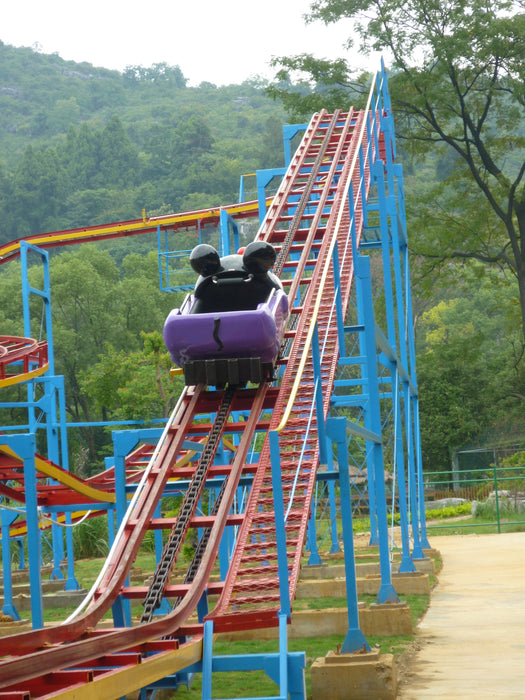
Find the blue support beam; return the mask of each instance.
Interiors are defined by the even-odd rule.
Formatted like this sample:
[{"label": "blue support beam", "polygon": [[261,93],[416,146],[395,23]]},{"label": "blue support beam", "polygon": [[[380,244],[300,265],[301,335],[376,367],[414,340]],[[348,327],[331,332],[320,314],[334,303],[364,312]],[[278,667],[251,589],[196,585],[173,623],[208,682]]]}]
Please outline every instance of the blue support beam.
[{"label": "blue support beam", "polygon": [[11,562],[11,554],[10,527],[20,513],[4,508],[0,508],[1,526],[2,563],[3,577],[3,605],[2,610],[3,614],[11,617],[18,622],[21,618],[14,604],[13,597]]},{"label": "blue support beam", "polygon": [[266,188],[274,178],[283,176],[286,172],[285,168],[276,168],[272,169],[258,170],[256,174],[257,180],[257,193],[259,216],[260,225],[265,218],[267,209],[266,204]]},{"label": "blue support beam", "polygon": [[276,431],[270,431],[269,436],[270,451],[275,520],[279,582],[281,608],[281,612],[290,618],[291,614],[291,604],[289,592],[289,580],[284,509],[281,475],[280,457],[279,436]]},{"label": "blue support beam", "polygon": [[[367,415],[371,432],[377,435],[382,434],[382,425],[378,385],[375,334],[375,326],[370,267],[370,259],[365,256],[358,256],[355,262],[357,277],[356,282],[361,291],[365,322],[364,341],[366,347],[368,388],[369,398]],[[372,460],[374,490],[376,501],[376,510],[381,579],[381,584],[377,599],[378,603],[393,602],[398,602],[398,597],[392,584],[388,547],[388,526],[386,504],[385,480],[382,443],[374,442],[368,444],[367,453],[371,455]]]},{"label": "blue support beam", "polygon": [[[203,653],[202,661],[199,666],[189,667],[189,671],[202,671],[202,689],[201,696],[203,700],[210,700],[218,695],[213,694],[213,674],[223,672],[235,672],[264,671],[269,678],[276,684],[279,690],[279,694],[266,697],[258,695],[256,700],[306,700],[305,671],[306,660],[304,652],[287,652],[287,616],[282,612],[279,616],[279,652],[269,653],[218,655],[213,655],[213,624],[211,620],[204,622]],[[255,698],[246,698],[246,700],[255,700]],[[220,700],[234,700],[224,698]]]},{"label": "blue support beam", "polygon": [[304,131],[308,128],[308,123],[303,124],[285,125],[284,124],[283,129],[284,155],[285,165],[286,169],[291,162],[292,156],[292,152],[291,143],[293,139],[299,132]]},{"label": "blue support beam", "polygon": [[44,626],[43,613],[41,569],[42,558],[41,549],[41,541],[38,517],[37,486],[35,458],[36,448],[36,433],[27,433],[20,435],[2,435],[2,441],[10,447],[23,461],[25,493],[28,553],[29,565],[29,580],[31,595],[31,612],[33,629],[40,629]]},{"label": "blue support beam", "polygon": [[225,209],[220,209],[220,239],[219,254],[221,257],[236,253],[240,246],[239,235],[239,228],[237,223]]},{"label": "blue support beam", "polygon": [[356,651],[365,649],[370,651],[370,647],[359,626],[358,603],[353,534],[352,505],[350,485],[348,455],[346,447],[346,436],[347,420],[343,417],[327,419],[327,432],[330,438],[337,446],[339,470],[340,497],[344,547],[344,556],[348,618],[349,627],[341,651],[345,653],[352,653]]}]

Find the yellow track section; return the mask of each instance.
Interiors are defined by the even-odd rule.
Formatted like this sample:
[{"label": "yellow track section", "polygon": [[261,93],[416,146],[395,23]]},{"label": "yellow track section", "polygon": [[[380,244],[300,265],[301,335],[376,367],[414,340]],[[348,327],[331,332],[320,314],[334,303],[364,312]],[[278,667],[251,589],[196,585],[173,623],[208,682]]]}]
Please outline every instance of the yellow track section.
[{"label": "yellow track section", "polygon": [[4,379],[0,379],[0,388],[10,386],[27,381],[42,375],[47,371],[49,367],[49,363],[47,363],[40,368],[21,374],[13,375],[8,377]]},{"label": "yellow track section", "polygon": [[230,205],[164,216],[146,218],[120,223],[62,231],[31,236],[26,239],[19,239],[0,247],[0,263],[2,258],[11,256],[20,249],[21,240],[26,240],[33,245],[45,247],[51,244],[55,245],[86,241],[101,238],[114,237],[152,232],[158,227],[165,229],[200,225],[216,221],[220,216],[220,212],[224,209],[231,217],[257,215],[259,209],[257,200]]},{"label": "yellow track section", "polygon": [[[98,502],[115,503],[115,493],[109,493],[92,487],[68,472],[44,460],[35,454],[35,465],[38,471],[53,479],[80,494]],[[23,462],[20,457],[6,445],[0,445],[0,452],[20,462],[21,466]]]},{"label": "yellow track section", "polygon": [[[35,465],[38,471],[66,486],[78,493],[100,502],[114,503],[116,499],[114,493],[110,493],[96,489],[68,472],[35,455]],[[198,453],[198,451],[189,451],[175,463],[175,467],[182,467],[187,465]],[[10,457],[18,462],[22,465],[22,460],[12,449],[5,445],[0,445],[0,452]],[[10,530],[10,536],[17,536],[27,534],[27,529],[25,525],[22,525],[17,528],[16,523]],[[71,513],[73,520],[82,518],[88,511],[84,510]],[[65,522],[65,516],[60,514],[57,518],[57,523]],[[227,446],[234,451],[236,449],[234,445],[228,442]],[[39,523],[41,529],[47,528],[43,523]],[[178,479],[169,479],[170,484]],[[203,438],[198,442],[204,442]],[[102,515],[105,511],[100,512]]]},{"label": "yellow track section", "polygon": [[109,700],[113,700],[134,692],[139,688],[146,686],[184,669],[202,659],[202,650],[203,646],[202,637],[186,643],[179,649],[164,653],[155,654],[145,658],[139,663],[134,666],[96,676],[88,683],[59,692],[52,696],[58,700]]}]

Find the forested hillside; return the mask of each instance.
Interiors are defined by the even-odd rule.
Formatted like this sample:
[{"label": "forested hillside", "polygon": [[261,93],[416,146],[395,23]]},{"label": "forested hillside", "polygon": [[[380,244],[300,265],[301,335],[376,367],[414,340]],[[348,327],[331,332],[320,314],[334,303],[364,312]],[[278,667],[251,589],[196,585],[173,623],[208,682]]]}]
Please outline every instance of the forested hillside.
[{"label": "forested hillside", "polygon": [[44,55],[27,48],[16,48],[0,43],[0,242],[35,233],[140,217],[143,207],[150,214],[181,211],[237,201],[240,176],[258,168],[282,166],[282,125],[285,121],[284,109],[264,94],[263,86],[249,82],[219,88],[208,83],[189,89],[179,68],[158,64],[148,69],[131,66],[123,73],[65,61],[55,55]]},{"label": "forested hillside", "polygon": [[[240,175],[283,164],[282,125],[289,121],[282,104],[266,95],[265,85],[251,81],[219,88],[207,83],[189,89],[179,68],[160,64],[150,68],[130,67],[123,73],[70,62],[25,48],[14,48],[0,43],[0,242],[42,232],[140,218],[144,208],[149,216],[237,202]],[[52,251],[51,273],[56,370],[65,377],[68,420],[86,424],[94,421],[150,419],[165,417],[181,388],[169,378],[170,363],[160,335],[166,313],[177,304],[173,296],[159,291],[156,237],[140,237]],[[468,441],[482,443],[489,430],[496,441],[519,443],[524,432],[522,413],[525,388],[516,279],[507,271],[487,268],[475,261],[457,260],[433,270],[432,258],[411,256],[424,465],[425,469],[450,469],[450,453]],[[404,161],[409,237],[413,251],[431,236],[421,205],[429,206],[428,193],[454,166],[448,153],[434,153],[417,163]],[[108,431],[86,425],[70,432],[72,467],[85,475],[102,469],[103,457],[112,450]],[[23,334],[19,262],[0,266],[0,334]],[[25,422],[24,413],[0,407],[0,426]],[[192,232],[182,233],[176,244],[185,249],[193,246]],[[4,389],[3,402],[15,399],[21,388]],[[37,265],[29,274],[38,287],[41,269]]]}]

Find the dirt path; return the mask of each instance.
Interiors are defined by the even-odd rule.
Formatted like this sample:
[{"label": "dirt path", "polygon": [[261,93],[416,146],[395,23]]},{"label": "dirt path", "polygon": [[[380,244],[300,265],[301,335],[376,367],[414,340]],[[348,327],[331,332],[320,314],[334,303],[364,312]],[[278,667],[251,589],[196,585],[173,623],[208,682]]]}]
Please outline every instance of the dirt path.
[{"label": "dirt path", "polygon": [[398,700],[423,700],[427,698],[473,699],[494,698],[501,700],[525,698],[525,532],[496,535],[470,535],[447,537],[430,537],[430,545],[441,552],[444,567],[439,575],[439,583],[432,593],[430,608],[419,626],[413,654],[406,660],[407,664],[400,680]]}]

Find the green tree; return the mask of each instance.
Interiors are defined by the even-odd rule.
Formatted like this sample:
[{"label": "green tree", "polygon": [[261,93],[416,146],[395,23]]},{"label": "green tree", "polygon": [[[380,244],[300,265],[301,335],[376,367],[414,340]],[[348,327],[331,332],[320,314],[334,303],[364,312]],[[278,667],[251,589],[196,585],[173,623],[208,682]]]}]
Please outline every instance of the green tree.
[{"label": "green tree", "polygon": [[[438,3],[433,0],[314,0],[307,21],[320,20],[328,24],[350,19],[358,33],[360,49],[364,52],[377,51],[392,57],[393,68],[390,87],[397,128],[408,149],[417,156],[448,150],[455,154],[455,165],[451,176],[428,198],[434,203],[424,212],[435,223],[431,234],[421,242],[420,252],[433,256],[433,260],[473,259],[510,269],[518,281],[522,331],[525,326],[525,142],[523,130],[525,106],[525,17],[522,0],[450,0]],[[321,62],[309,56],[281,60],[285,70],[276,77],[282,81],[292,69],[305,70],[334,100],[348,93],[351,83],[351,67],[343,61]],[[478,215],[471,229],[472,209],[464,207],[471,197],[475,198]],[[437,200],[447,217],[435,216]],[[461,194],[454,201],[446,200],[451,192]]]},{"label": "green tree", "polygon": [[82,124],[77,133],[73,127],[69,128],[66,142],[63,152],[63,160],[67,169],[68,177],[71,189],[76,190],[92,189],[102,184],[99,173],[100,149],[100,136],[86,124]]},{"label": "green tree", "polygon": [[122,123],[117,116],[113,116],[108,122],[102,132],[100,140],[100,172],[104,186],[114,186],[125,187],[136,183],[138,179],[138,155],[123,127]]},{"label": "green tree", "polygon": [[81,111],[75,97],[69,97],[71,98],[57,100],[54,106],[53,112],[50,116],[49,122],[52,122],[54,131],[57,132],[65,132],[71,124],[76,124],[79,119]]},{"label": "green tree", "polygon": [[106,419],[119,420],[144,420],[167,417],[173,408],[176,398],[182,390],[183,383],[180,378],[173,379],[170,374],[172,363],[159,332],[146,333],[142,332],[141,337],[143,344],[141,349],[133,352],[119,351],[108,344],[100,360],[82,374],[81,384],[83,389],[96,405]]},{"label": "green tree", "polygon": [[139,65],[127,65],[124,71],[124,78],[131,83],[150,83],[164,87],[168,86],[181,89],[186,87],[187,80],[184,76],[179,66],[171,66],[164,62],[154,64],[150,67],[146,67]]},{"label": "green tree", "polygon": [[446,470],[450,467],[449,453],[488,428],[497,428],[499,434],[511,432],[513,425],[521,419],[521,393],[525,393],[523,371],[514,363],[515,351],[514,344],[520,342],[519,334],[516,330],[513,284],[503,276],[484,275],[482,266],[478,263],[477,289],[472,280],[457,285],[455,292],[458,296],[442,300],[420,315],[417,325],[418,373],[421,416],[421,437],[425,469]]},{"label": "green tree", "polygon": [[66,180],[55,149],[48,148],[44,151],[35,151],[30,145],[26,150],[22,159],[19,163],[13,177],[7,218],[10,229],[11,239],[48,230],[56,230],[59,219],[60,204],[65,194],[66,188]]},{"label": "green tree", "polygon": [[54,260],[51,269],[51,278],[55,360],[58,371],[65,376],[67,389],[66,394],[68,414],[76,421],[89,421],[94,419],[91,407],[79,384],[79,371],[96,362],[105,343],[112,341],[118,331],[119,319],[115,312],[115,289],[119,281],[119,271],[109,255],[92,246],[86,245],[79,251],[63,253]]}]

